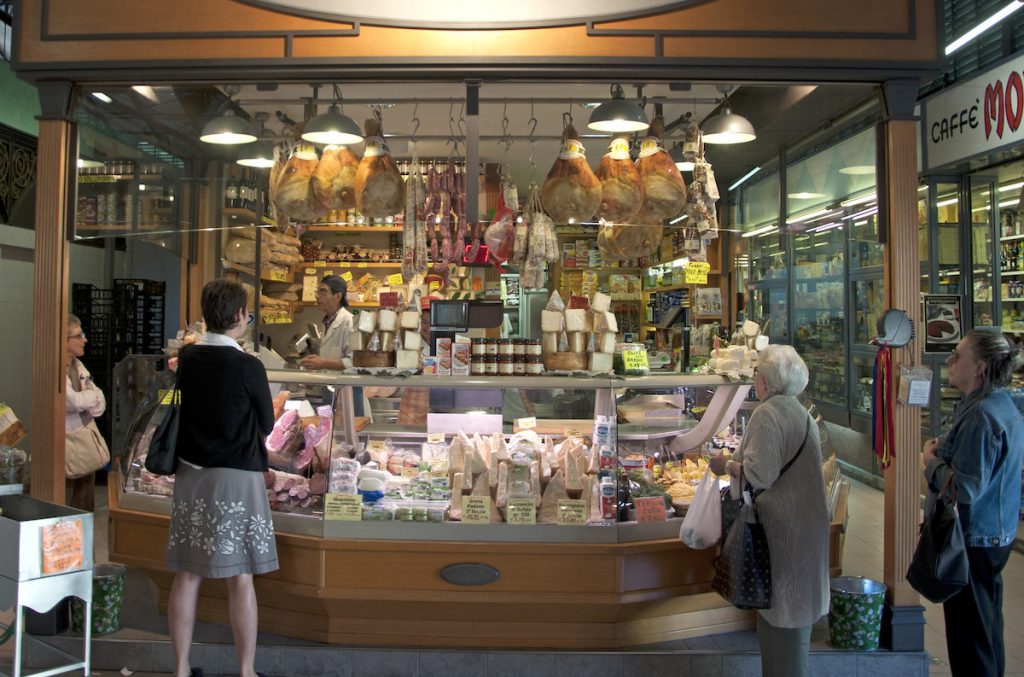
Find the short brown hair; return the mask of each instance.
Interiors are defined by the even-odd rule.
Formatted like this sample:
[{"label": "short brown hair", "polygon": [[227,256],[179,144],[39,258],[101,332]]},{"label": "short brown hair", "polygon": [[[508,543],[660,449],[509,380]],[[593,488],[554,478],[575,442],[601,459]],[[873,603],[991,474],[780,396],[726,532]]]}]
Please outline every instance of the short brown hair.
[{"label": "short brown hair", "polygon": [[207,326],[207,330],[217,333],[222,333],[236,325],[238,310],[246,308],[247,296],[245,288],[239,283],[223,279],[218,279],[207,283],[203,288],[201,295],[201,305],[203,316]]}]

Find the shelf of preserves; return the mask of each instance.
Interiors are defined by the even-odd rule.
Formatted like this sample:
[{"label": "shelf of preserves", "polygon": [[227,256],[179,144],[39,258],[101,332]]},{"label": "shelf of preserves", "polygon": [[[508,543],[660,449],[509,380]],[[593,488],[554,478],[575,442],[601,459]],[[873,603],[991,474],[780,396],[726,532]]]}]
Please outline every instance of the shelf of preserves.
[{"label": "shelf of preserves", "polygon": [[[607,649],[643,643],[645,625],[652,622],[685,636],[750,627],[750,614],[734,609],[711,591],[715,550],[690,551],[678,539],[679,517],[653,523],[615,522],[596,525],[334,521],[315,513],[273,512],[281,569],[256,580],[261,629],[308,640],[384,645]],[[352,415],[351,387],[399,387],[408,393],[429,387],[462,392],[477,402],[479,389],[594,394],[594,412],[607,411],[614,417],[616,394],[675,391],[681,402],[690,397],[707,406],[701,419],[655,426],[620,422],[615,441],[621,459],[656,457],[649,450],[665,443],[672,452],[700,451],[713,434],[736,419],[751,386],[715,376],[670,374],[639,377],[444,377],[417,375],[401,378],[271,369],[266,373],[272,386],[288,388],[294,400],[333,397],[334,455],[341,440],[413,442],[417,450],[429,430],[424,424],[396,426],[374,423],[359,431]],[[132,482],[138,482],[137,441],[124,452],[108,491],[110,508],[110,557],[142,570],[155,582],[164,600],[174,577],[164,564],[170,498],[134,492]],[[832,575],[840,573],[844,507],[841,500],[830,530]],[[203,620],[222,620],[226,613],[222,592],[204,589],[199,607]],[[169,385],[173,375],[154,366],[153,379],[139,372],[121,380],[118,389],[140,389],[142,383]],[[135,421],[121,437],[134,441],[159,420],[150,419],[141,429]],[[563,433],[565,421],[540,416],[539,428],[546,424]],[[483,582],[457,578],[458,570],[491,576]],[[572,420],[589,440],[593,419]],[[145,363],[165,364],[155,357]]]}]

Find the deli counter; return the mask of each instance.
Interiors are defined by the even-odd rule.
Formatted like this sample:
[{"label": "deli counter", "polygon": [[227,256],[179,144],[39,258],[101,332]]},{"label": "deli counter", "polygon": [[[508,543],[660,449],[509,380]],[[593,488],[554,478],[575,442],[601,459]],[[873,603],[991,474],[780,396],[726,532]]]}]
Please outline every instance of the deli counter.
[{"label": "deli counter", "polygon": [[[736,610],[710,591],[716,549],[690,550],[677,538],[681,520],[711,453],[732,453],[753,407],[751,383],[700,375],[448,377],[399,373],[351,374],[268,369],[278,423],[266,442],[271,468],[264,476],[275,523],[280,570],[256,578],[261,631],[323,642],[405,646],[600,649],[620,648],[752,627],[752,613]],[[165,608],[173,575],[163,564],[174,478],[151,475],[142,466],[149,439],[167,409],[165,391],[174,381],[163,357],[133,355],[115,369],[115,441],[117,476],[110,481],[109,559],[140,568],[158,585],[160,608]],[[846,495],[832,458],[825,466],[834,513],[829,560],[834,575],[840,569]],[[226,589],[221,581],[205,581],[198,614],[204,621],[227,622]],[[368,416],[355,416],[359,398],[365,398]]]}]

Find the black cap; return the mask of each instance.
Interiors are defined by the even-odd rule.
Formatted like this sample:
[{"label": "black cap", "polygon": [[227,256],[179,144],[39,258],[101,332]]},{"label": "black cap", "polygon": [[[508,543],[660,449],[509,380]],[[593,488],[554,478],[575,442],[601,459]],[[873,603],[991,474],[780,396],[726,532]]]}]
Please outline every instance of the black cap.
[{"label": "black cap", "polygon": [[342,277],[333,274],[325,276],[322,280],[322,283],[329,287],[333,293],[340,293],[345,295],[347,291],[347,285],[345,281]]}]

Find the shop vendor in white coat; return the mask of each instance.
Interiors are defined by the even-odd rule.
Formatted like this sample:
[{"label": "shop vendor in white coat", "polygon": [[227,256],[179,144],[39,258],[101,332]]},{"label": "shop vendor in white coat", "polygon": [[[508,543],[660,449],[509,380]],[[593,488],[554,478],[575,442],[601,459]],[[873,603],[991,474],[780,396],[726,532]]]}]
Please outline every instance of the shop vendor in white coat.
[{"label": "shop vendor in white coat", "polygon": [[324,335],[317,355],[310,355],[301,359],[300,364],[307,369],[321,370],[326,369],[342,370],[352,366],[352,352],[350,344],[350,337],[354,327],[353,316],[348,309],[346,280],[337,275],[328,275],[321,280],[317,288],[316,297],[317,306],[325,312],[324,325]]}]

